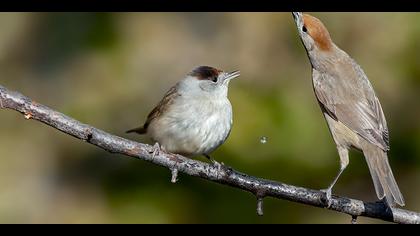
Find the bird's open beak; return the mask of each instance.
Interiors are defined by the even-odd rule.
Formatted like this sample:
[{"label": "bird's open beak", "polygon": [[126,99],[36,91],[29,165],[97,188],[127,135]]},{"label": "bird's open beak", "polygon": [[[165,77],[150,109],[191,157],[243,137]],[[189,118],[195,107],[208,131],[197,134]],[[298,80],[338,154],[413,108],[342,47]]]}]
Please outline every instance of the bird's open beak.
[{"label": "bird's open beak", "polygon": [[303,25],[303,20],[302,13],[300,12],[292,12],[293,17],[298,28],[299,29],[301,29]]},{"label": "bird's open beak", "polygon": [[235,71],[227,73],[226,78],[225,76],[225,80],[228,80],[233,79],[239,76],[240,76],[240,72],[237,70],[235,70]]}]

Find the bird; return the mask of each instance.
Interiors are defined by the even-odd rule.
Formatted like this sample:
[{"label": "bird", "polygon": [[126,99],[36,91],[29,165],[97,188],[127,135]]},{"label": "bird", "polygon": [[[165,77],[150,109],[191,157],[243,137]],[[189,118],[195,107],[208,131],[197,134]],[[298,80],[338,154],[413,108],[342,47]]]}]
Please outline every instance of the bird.
[{"label": "bird", "polygon": [[390,149],[389,140],[389,133],[384,113],[379,100],[366,74],[353,58],[335,44],[324,24],[317,17],[299,12],[293,12],[292,14],[301,40],[305,48],[312,67],[312,85],[318,102],[338,151],[340,159],[340,168],[337,175],[327,189],[324,190],[329,207],[332,200],[331,193],[333,187],[349,163],[349,150],[353,148],[363,153],[371,175],[377,197],[392,208],[397,204],[401,206],[405,205],[404,199],[395,179],[389,163],[387,153]]},{"label": "bird", "polygon": [[228,92],[229,82],[240,75],[239,71],[228,72],[208,66],[198,66],[188,73],[185,77],[169,89],[157,105],[149,114],[145,122],[142,126],[126,131],[128,133],[147,134],[155,143],[154,155],[161,150],[189,157],[193,157],[202,155],[209,159],[213,164],[220,164],[211,157],[210,153],[223,144],[230,134],[233,122],[232,106],[228,98]]}]

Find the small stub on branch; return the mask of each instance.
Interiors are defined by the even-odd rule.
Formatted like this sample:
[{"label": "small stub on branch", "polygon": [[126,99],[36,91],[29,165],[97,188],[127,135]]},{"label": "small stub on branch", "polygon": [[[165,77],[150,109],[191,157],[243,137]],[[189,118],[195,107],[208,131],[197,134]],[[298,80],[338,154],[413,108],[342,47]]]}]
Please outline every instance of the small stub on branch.
[{"label": "small stub on branch", "polygon": [[84,141],[90,142],[93,137],[93,135],[92,128],[87,128],[86,130],[85,128],[86,137]]},{"label": "small stub on branch", "polygon": [[351,224],[357,224],[357,216],[353,215],[351,220]]},{"label": "small stub on branch", "polygon": [[172,170],[171,168],[171,176],[172,174],[171,181],[172,183],[176,183],[178,179],[177,180],[178,174],[178,170],[177,168],[173,168]]},{"label": "small stub on branch", "polygon": [[25,113],[24,116],[24,118],[28,120],[32,118],[32,114],[28,112],[29,113]]},{"label": "small stub on branch", "polygon": [[257,215],[259,216],[263,216],[264,212],[263,211],[263,197],[257,197]]}]

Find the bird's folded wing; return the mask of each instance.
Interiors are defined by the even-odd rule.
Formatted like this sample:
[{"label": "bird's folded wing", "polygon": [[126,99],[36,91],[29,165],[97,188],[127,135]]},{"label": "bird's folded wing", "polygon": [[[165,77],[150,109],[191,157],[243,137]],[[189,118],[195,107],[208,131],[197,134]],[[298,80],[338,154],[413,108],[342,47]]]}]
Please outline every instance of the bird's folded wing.
[{"label": "bird's folded wing", "polygon": [[174,100],[174,98],[180,95],[177,91],[177,88],[178,84],[169,89],[157,106],[150,112],[145,123],[143,127],[147,130],[147,128],[153,120],[165,111]]},{"label": "bird's folded wing", "polygon": [[368,141],[386,151],[389,150],[389,138],[387,124],[379,101],[374,92],[372,87],[363,73],[362,76],[355,76],[343,78],[339,78],[314,70],[313,77],[314,90],[320,104],[331,117],[339,121]]}]

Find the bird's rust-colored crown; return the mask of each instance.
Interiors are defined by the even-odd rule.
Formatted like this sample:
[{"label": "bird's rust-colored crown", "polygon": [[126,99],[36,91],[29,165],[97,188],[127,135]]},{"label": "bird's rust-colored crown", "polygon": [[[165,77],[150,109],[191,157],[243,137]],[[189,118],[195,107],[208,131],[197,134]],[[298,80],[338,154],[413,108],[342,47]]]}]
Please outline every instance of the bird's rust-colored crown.
[{"label": "bird's rust-colored crown", "polygon": [[223,72],[224,71],[212,67],[206,66],[199,66],[191,71],[188,75],[193,76],[201,80],[212,79],[216,77],[217,78],[221,72]]},{"label": "bird's rust-colored crown", "polygon": [[303,14],[303,22],[308,32],[308,33],[312,38],[320,49],[326,51],[330,50],[332,47],[332,41],[328,31],[322,22],[318,19],[308,14]]}]

